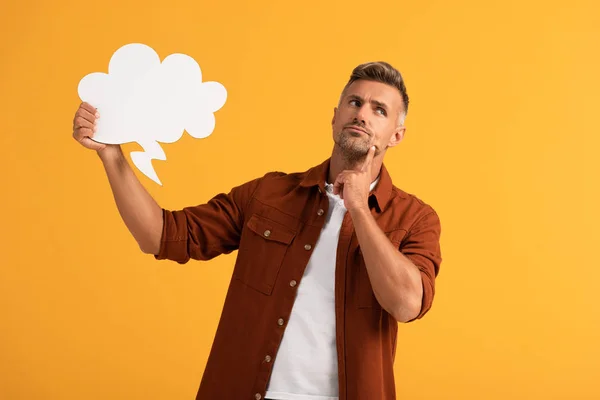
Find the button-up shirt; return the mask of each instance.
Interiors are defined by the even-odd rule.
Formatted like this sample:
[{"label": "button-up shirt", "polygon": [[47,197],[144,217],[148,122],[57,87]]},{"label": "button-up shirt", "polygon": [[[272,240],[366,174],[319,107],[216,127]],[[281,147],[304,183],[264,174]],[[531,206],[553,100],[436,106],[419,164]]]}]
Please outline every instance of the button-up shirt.
[{"label": "button-up shirt", "polygon": [[[231,399],[260,400],[264,398],[273,367],[296,297],[296,292],[324,224],[329,202],[325,189],[330,159],[302,173],[272,172],[217,195],[204,204],[175,211],[163,210],[164,225],[158,259],[170,259],[180,263],[196,260],[206,260],[238,250],[233,274],[213,344],[197,395],[196,400]],[[350,215],[346,212],[340,230],[335,263],[335,311],[339,396],[340,400],[395,399],[393,368],[396,349],[398,322],[380,306],[374,294]],[[433,208],[416,197],[395,187],[386,168],[382,165],[378,183],[369,196],[369,205],[373,217],[387,237],[421,272],[423,296],[419,319],[431,308],[434,295],[435,281],[441,262],[439,217]]]},{"label": "button-up shirt", "polygon": [[[324,214],[325,222],[303,275],[302,282],[297,289],[297,295],[283,339],[274,362],[273,369],[267,389],[266,398],[282,400],[339,400],[338,367],[337,356],[335,312],[335,271],[339,233],[347,210],[344,201],[339,194],[333,194],[333,184],[326,182],[325,187],[329,202],[328,213]],[[369,185],[371,191],[377,183],[377,179]]]}]

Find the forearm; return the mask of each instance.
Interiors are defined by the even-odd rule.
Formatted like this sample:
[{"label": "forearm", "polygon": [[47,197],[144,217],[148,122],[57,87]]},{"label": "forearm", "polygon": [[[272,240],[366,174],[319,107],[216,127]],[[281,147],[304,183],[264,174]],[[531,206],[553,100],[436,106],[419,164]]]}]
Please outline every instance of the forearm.
[{"label": "forearm", "polygon": [[421,274],[418,268],[392,244],[377,224],[375,220],[367,209],[351,211],[354,226],[361,249],[373,291],[380,305],[397,320],[401,322],[409,321],[416,317],[420,311],[423,293]]},{"label": "forearm", "polygon": [[163,226],[163,220],[162,209],[147,191],[135,175],[120,148],[119,147],[98,153],[103,163],[113,194],[119,212],[124,222],[143,252],[151,254],[158,254]]}]

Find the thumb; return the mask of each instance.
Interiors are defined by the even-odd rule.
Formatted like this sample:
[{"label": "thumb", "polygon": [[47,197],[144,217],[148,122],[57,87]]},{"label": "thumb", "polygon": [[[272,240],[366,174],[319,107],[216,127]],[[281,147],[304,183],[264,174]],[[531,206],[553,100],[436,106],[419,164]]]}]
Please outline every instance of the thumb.
[{"label": "thumb", "polygon": [[85,147],[89,149],[98,151],[99,150],[103,150],[106,146],[105,144],[97,142],[88,137],[84,137],[81,141],[80,143]]}]

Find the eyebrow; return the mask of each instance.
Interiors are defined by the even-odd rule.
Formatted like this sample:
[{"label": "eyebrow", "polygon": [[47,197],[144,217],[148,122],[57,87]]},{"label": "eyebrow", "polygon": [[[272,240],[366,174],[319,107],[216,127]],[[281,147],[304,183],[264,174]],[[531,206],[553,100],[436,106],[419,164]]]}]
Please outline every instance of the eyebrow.
[{"label": "eyebrow", "polygon": [[[386,110],[388,110],[388,106],[384,103],[376,100],[371,100],[371,103],[382,108]],[[362,102],[364,102],[364,99],[357,95],[348,95],[349,99],[354,100],[358,100]]]}]

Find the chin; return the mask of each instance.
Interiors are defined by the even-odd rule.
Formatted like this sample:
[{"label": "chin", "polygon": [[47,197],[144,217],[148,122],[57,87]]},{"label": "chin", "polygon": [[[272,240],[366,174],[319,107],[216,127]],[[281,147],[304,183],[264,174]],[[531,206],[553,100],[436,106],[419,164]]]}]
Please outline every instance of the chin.
[{"label": "chin", "polygon": [[367,155],[369,147],[357,146],[350,146],[352,147],[348,147],[342,148],[343,153],[347,156],[352,159],[359,159]]}]

